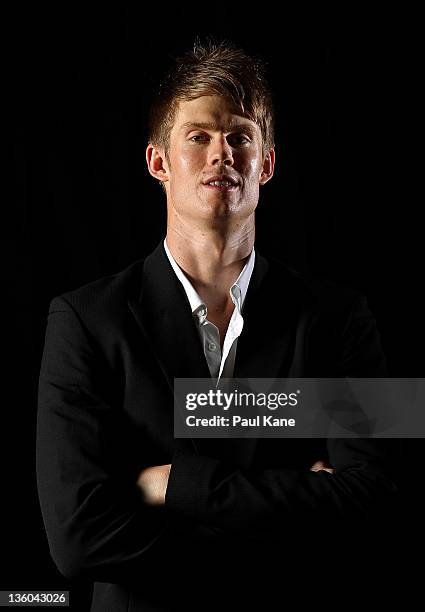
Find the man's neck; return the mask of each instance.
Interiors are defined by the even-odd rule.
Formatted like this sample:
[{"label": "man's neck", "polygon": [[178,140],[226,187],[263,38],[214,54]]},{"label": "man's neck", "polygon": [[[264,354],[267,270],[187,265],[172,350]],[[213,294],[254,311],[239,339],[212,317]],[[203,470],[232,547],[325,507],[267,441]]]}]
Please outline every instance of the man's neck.
[{"label": "man's neck", "polygon": [[253,222],[244,228],[238,228],[233,232],[219,232],[215,230],[187,231],[168,225],[166,239],[168,248],[176,261],[190,280],[193,286],[208,308],[211,317],[219,317],[231,313],[233,306],[229,294],[229,290],[240,274],[253,248],[255,236],[255,226]]}]

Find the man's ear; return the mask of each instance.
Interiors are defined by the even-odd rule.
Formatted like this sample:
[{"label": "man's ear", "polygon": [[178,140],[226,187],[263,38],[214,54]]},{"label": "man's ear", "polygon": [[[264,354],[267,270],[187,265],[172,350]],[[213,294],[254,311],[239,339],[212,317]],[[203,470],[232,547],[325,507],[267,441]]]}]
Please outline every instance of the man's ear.
[{"label": "man's ear", "polygon": [[168,171],[168,164],[166,160],[165,154],[156,147],[152,143],[148,143],[146,150],[146,159],[149,173],[155,178],[163,183],[169,180]]},{"label": "man's ear", "polygon": [[263,185],[269,181],[272,177],[274,173],[275,161],[275,148],[271,148],[264,158],[262,170],[259,181],[260,185]]}]

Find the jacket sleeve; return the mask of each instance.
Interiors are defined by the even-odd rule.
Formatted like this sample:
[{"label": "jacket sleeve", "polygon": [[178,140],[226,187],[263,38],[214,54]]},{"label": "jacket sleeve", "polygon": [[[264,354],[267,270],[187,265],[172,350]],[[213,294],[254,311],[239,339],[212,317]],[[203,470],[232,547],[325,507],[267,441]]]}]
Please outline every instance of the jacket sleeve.
[{"label": "jacket sleeve", "polygon": [[[265,529],[277,536],[280,526],[287,530],[287,524],[281,518],[321,516],[331,519],[354,517],[367,519],[383,508],[390,509],[396,498],[397,488],[396,465],[399,449],[397,440],[362,438],[349,439],[327,439],[329,463],[337,470],[333,473],[276,468],[240,470],[214,459],[178,452],[174,455],[166,496],[166,505],[174,511],[235,534]],[[386,365],[374,319],[369,311],[364,297],[360,296],[353,303],[342,330],[338,348],[336,377],[386,377]]]},{"label": "jacket sleeve", "polygon": [[173,555],[183,540],[188,548],[195,531],[208,539],[215,530],[201,527],[192,528],[190,521],[172,523],[165,508],[152,508],[144,504],[139,497],[136,482],[140,467],[126,455],[122,439],[128,432],[122,424],[122,413],[110,398],[114,396],[107,391],[108,377],[102,355],[70,304],[63,298],[56,298],[51,302],[39,381],[36,452],[36,464],[39,499],[52,557],[61,573],[70,578],[85,577],[100,581],[113,582],[137,580],[143,570],[145,578],[150,567],[157,567],[151,560],[157,554]]}]

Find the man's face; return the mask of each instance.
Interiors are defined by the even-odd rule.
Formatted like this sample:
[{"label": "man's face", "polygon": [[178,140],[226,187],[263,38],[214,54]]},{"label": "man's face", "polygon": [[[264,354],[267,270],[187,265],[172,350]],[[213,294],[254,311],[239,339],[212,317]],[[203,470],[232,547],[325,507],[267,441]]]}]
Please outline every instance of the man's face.
[{"label": "man's face", "polygon": [[[163,158],[165,184],[169,211],[187,221],[197,222],[201,225],[221,223],[230,219],[241,221],[254,213],[259,197],[259,186],[269,180],[273,174],[274,158],[273,149],[263,161],[262,148],[262,138],[259,126],[247,118],[240,115],[225,98],[218,96],[204,96],[194,100],[180,102],[170,137],[168,161]],[[216,186],[207,184],[215,177],[221,177],[232,182],[231,186]]]}]

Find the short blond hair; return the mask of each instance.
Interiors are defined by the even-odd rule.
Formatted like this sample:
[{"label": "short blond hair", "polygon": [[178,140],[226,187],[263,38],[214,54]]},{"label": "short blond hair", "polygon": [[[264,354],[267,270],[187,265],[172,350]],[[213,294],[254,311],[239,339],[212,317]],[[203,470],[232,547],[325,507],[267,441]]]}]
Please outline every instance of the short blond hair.
[{"label": "short blond hair", "polygon": [[150,143],[163,151],[168,161],[170,136],[180,101],[192,100],[207,95],[219,95],[225,97],[236,107],[241,109],[241,115],[247,117],[259,126],[262,135],[263,157],[274,147],[274,111],[271,93],[266,78],[266,64],[260,59],[247,55],[244,50],[225,40],[218,41],[208,36],[204,43],[197,37],[191,50],[185,52],[182,56],[177,58],[161,82],[158,91],[154,94],[150,109],[148,130]]}]

